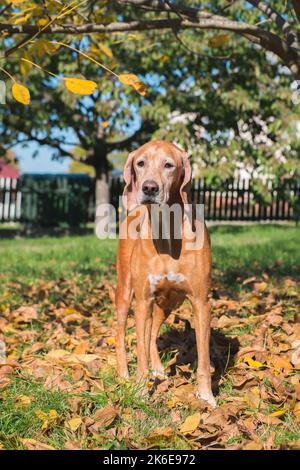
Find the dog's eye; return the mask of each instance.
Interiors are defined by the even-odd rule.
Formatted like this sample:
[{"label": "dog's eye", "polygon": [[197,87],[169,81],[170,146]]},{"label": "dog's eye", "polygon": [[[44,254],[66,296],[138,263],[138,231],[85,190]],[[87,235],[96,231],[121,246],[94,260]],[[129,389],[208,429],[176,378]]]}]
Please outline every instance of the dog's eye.
[{"label": "dog's eye", "polygon": [[144,161],[139,161],[138,163],[137,161],[137,166],[140,167],[144,167]]},{"label": "dog's eye", "polygon": [[169,168],[168,169],[173,167],[173,164],[169,162],[165,163],[165,168]]}]

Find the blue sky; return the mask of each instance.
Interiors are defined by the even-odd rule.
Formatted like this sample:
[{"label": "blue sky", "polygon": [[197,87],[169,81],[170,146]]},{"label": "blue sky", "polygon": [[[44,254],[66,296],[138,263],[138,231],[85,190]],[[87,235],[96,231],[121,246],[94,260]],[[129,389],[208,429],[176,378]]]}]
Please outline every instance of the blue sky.
[{"label": "blue sky", "polygon": [[[65,158],[60,161],[53,161],[51,157],[51,152],[49,148],[45,146],[41,147],[34,143],[30,143],[27,148],[24,148],[20,145],[15,146],[13,149],[19,161],[20,168],[22,173],[66,173],[68,169],[71,159]],[[34,158],[32,156],[37,149],[39,149],[39,155]]]},{"label": "blue sky", "polygon": [[[37,145],[39,144],[32,142],[25,148],[21,145],[17,145],[13,147],[13,149],[19,161],[19,165],[22,173],[64,173],[68,172],[69,165],[72,160],[68,158],[63,158],[58,161],[52,159],[51,155],[51,151],[50,147]],[[34,153],[38,150],[39,154],[35,157],[33,157]]]}]

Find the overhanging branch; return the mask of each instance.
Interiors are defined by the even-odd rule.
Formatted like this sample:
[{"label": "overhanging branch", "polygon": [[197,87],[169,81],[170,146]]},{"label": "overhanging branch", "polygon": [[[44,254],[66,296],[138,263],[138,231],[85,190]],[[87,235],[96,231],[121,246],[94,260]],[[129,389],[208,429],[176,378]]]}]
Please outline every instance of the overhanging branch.
[{"label": "overhanging branch", "polygon": [[[138,21],[102,23],[97,24],[91,23],[80,25],[72,25],[68,24],[60,25],[52,25],[39,33],[49,35],[68,34],[73,35],[97,33],[108,33],[136,31],[165,30],[171,29],[181,30],[188,29],[223,30],[236,33],[259,45],[265,49],[272,52],[281,58],[285,64],[289,67],[297,77],[300,72],[300,59],[298,51],[277,35],[258,26],[232,20],[226,18],[222,16],[196,10],[195,17],[193,19],[173,17]],[[5,32],[12,36],[16,34],[34,34],[39,32],[39,27],[34,25],[20,25],[0,23],[0,32]]]}]

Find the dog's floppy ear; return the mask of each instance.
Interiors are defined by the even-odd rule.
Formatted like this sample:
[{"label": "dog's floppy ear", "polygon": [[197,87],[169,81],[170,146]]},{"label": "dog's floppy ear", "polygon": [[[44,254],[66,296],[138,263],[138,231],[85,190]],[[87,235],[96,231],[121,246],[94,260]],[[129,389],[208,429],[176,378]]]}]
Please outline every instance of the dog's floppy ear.
[{"label": "dog's floppy ear", "polygon": [[180,189],[180,194],[182,201],[184,204],[188,204],[190,201],[190,196],[189,198],[190,193],[191,181],[192,172],[190,163],[187,152],[182,152],[182,158],[184,174]]},{"label": "dog's floppy ear", "polygon": [[128,156],[123,172],[123,176],[125,183],[122,200],[124,206],[129,212],[137,205],[136,192],[137,194],[135,178],[135,174],[133,166],[133,161],[136,151],[132,151]]}]

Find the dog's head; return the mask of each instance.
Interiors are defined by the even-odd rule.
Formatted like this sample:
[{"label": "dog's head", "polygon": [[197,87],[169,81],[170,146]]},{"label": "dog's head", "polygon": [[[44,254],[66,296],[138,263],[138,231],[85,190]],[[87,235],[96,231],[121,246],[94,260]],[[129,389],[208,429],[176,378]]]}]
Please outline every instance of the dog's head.
[{"label": "dog's head", "polygon": [[175,145],[171,143],[162,141],[150,141],[135,151],[129,154],[124,170],[124,179],[126,184],[123,195],[124,205],[130,210],[137,205],[144,204],[170,204],[181,201],[186,204],[188,201],[189,184],[191,179],[191,167],[186,153]]}]

